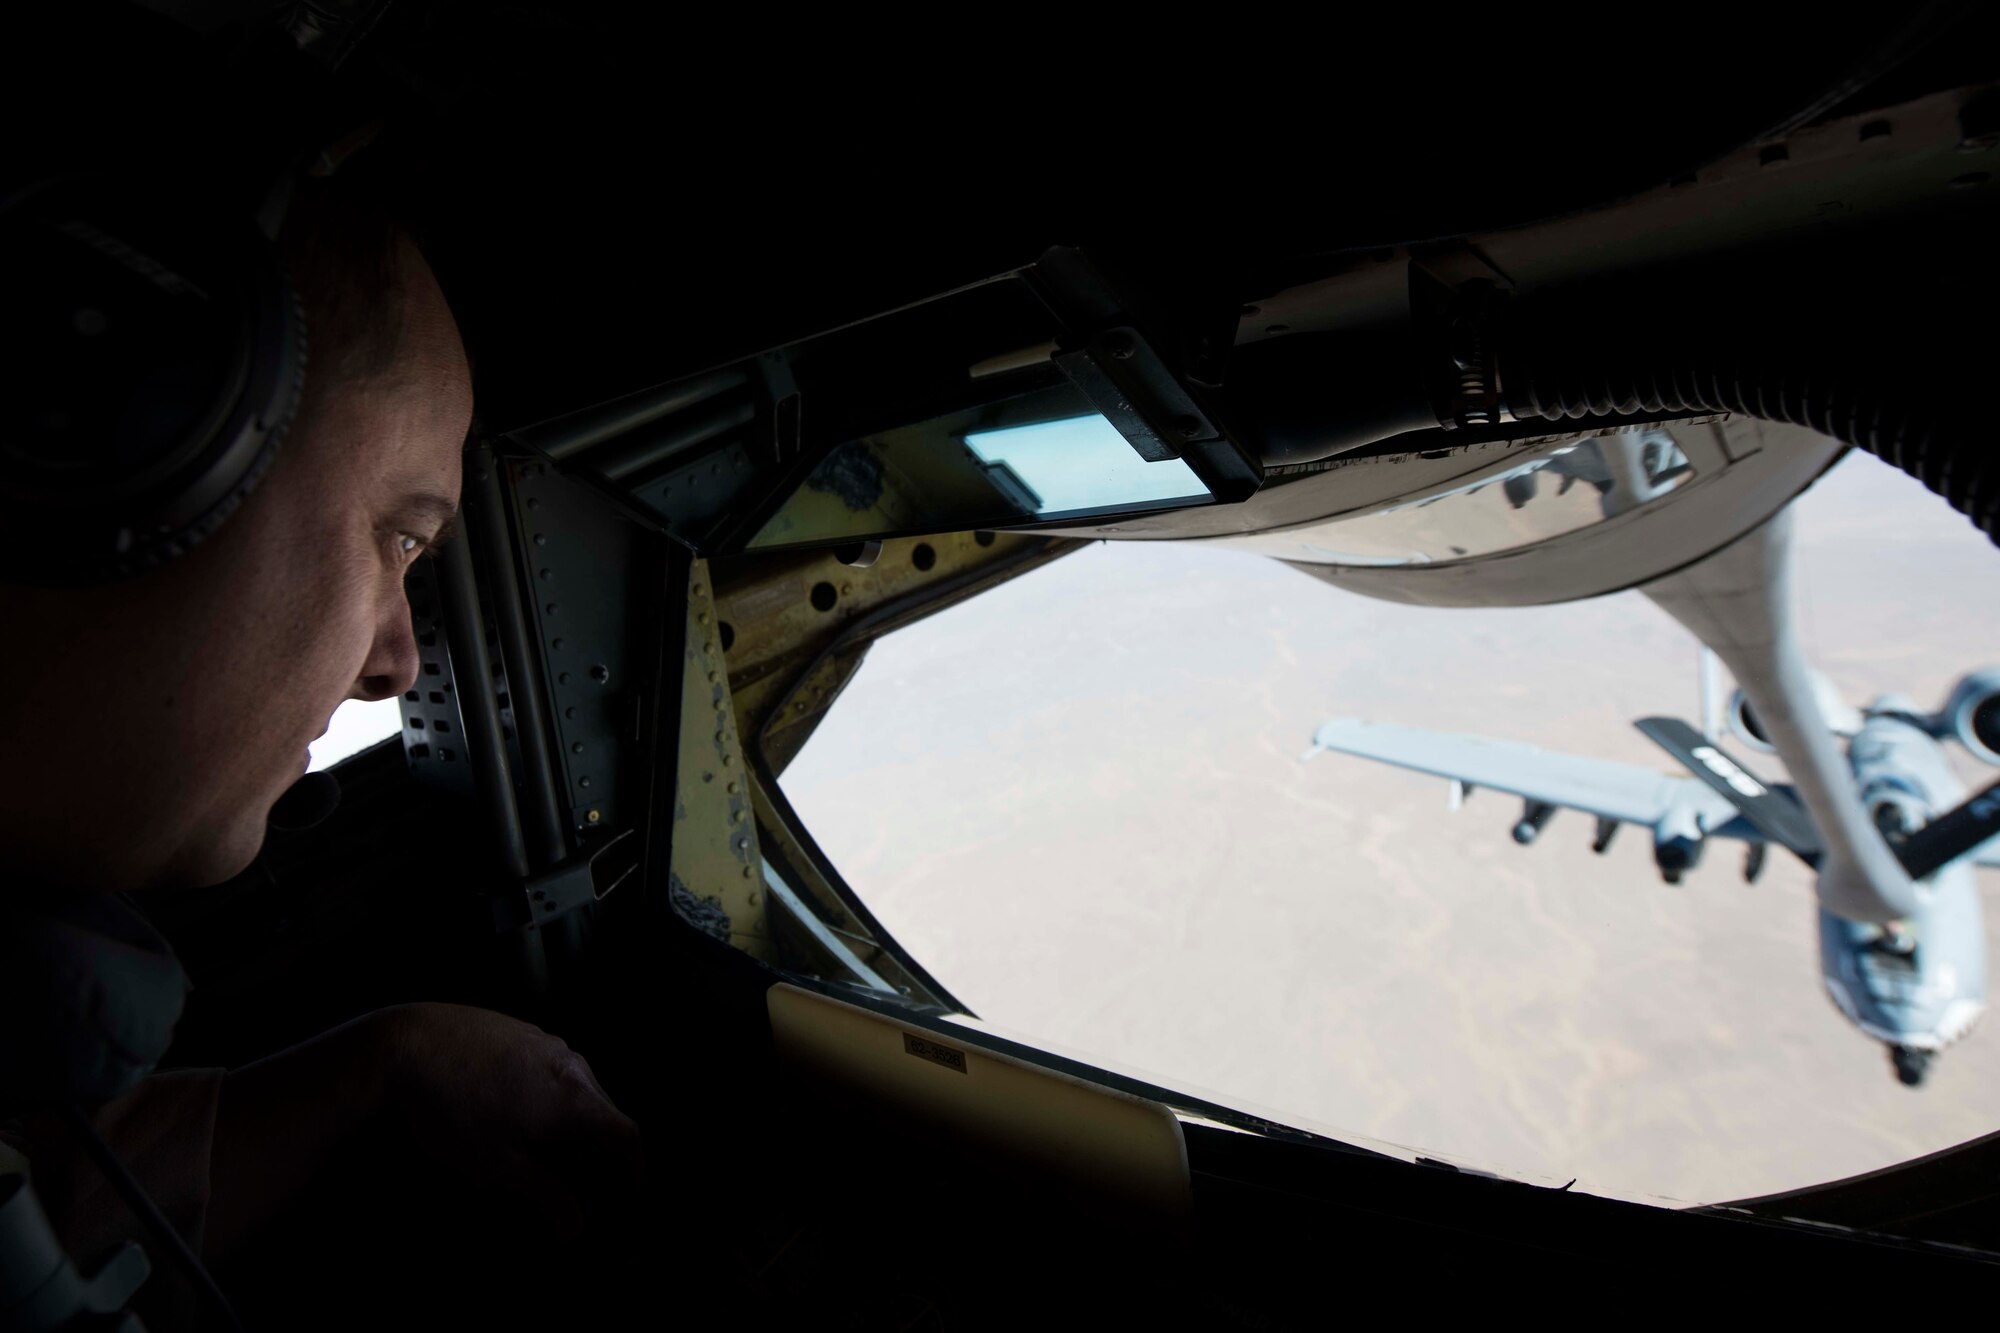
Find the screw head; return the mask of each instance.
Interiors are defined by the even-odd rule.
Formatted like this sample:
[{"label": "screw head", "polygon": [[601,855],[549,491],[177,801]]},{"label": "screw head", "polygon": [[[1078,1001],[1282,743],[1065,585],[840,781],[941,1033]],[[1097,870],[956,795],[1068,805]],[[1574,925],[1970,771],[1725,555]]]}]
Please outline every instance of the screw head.
[{"label": "screw head", "polygon": [[1202,432],[1202,422],[1196,417],[1189,415],[1182,415],[1175,418],[1172,423],[1173,430],[1184,439],[1192,439],[1199,436]]},{"label": "screw head", "polygon": [[1130,360],[1136,354],[1136,345],[1131,335],[1123,332],[1116,332],[1105,338],[1105,347],[1114,359],[1123,360]]},{"label": "screw head", "polygon": [[601,818],[601,814],[600,810],[593,808],[586,812],[586,822],[590,824],[596,824],[600,822]]}]

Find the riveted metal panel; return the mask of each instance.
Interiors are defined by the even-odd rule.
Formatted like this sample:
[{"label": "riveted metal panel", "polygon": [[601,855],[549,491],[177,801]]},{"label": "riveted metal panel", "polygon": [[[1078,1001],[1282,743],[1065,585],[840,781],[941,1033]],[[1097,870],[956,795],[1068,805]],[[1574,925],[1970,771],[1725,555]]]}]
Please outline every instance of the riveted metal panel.
[{"label": "riveted metal panel", "polygon": [[670,892],[675,909],[692,923],[768,962],[776,959],[768,922],[759,833],[735,714],[707,562],[696,559],[689,571]]},{"label": "riveted metal panel", "polygon": [[467,755],[457,684],[444,637],[441,585],[431,560],[416,560],[406,577],[405,586],[418,646],[420,667],[416,683],[400,700],[404,754],[419,781],[472,795],[472,770]]},{"label": "riveted metal panel", "polygon": [[649,682],[640,678],[648,657],[648,623],[658,601],[645,582],[658,577],[658,538],[627,518],[597,490],[562,476],[541,462],[516,462],[509,466],[523,577],[536,641],[542,653],[544,683],[562,778],[562,804],[574,828],[629,827],[639,818],[635,794],[624,781],[637,759],[644,719],[640,716]]},{"label": "riveted metal panel", "polygon": [[[459,678],[448,648],[444,609],[447,594],[434,561],[425,558],[414,563],[405,584],[419,651],[419,675],[415,687],[400,697],[405,755],[417,780],[471,797],[474,790],[470,743],[464,724],[463,693],[467,686]],[[510,763],[518,767],[519,749],[510,683],[504,671],[491,616],[482,607],[481,624]]]}]

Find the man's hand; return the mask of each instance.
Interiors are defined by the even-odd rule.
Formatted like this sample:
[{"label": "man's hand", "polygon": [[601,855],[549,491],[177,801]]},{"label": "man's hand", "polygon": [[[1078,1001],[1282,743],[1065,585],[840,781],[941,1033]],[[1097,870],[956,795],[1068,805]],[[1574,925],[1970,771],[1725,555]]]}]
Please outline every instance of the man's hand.
[{"label": "man's hand", "polygon": [[[498,1013],[458,1005],[418,1004],[379,1011],[227,1075],[219,1103],[211,1163],[211,1197],[204,1249],[218,1263],[353,1154],[379,1149],[385,1160],[421,1163],[494,1208],[532,1210],[556,1226],[579,1228],[597,1208],[636,1196],[644,1163],[638,1128],[611,1104],[583,1059],[558,1038]],[[381,1201],[385,1207],[422,1206],[423,1200],[397,1200],[392,1181]]]},{"label": "man's hand", "polygon": [[455,1005],[425,1003],[383,1012],[394,1047],[382,1132],[491,1196],[498,1202],[525,1201],[553,1213],[549,1220],[581,1224],[587,1211],[635,1195],[645,1166],[638,1127],[612,1104],[585,1061],[558,1038],[528,1024],[488,1010]]}]

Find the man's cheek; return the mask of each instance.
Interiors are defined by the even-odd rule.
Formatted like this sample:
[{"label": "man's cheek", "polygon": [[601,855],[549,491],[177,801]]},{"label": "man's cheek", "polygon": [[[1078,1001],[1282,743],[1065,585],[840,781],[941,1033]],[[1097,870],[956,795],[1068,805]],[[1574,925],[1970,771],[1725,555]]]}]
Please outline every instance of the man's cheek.
[{"label": "man's cheek", "polygon": [[[384,563],[353,539],[339,559],[328,563],[315,580],[320,590],[318,614],[310,617],[302,642],[296,646],[302,665],[310,668],[312,678],[331,688],[344,699],[362,674],[376,636],[384,590]],[[396,584],[396,596],[400,598],[400,582]]]}]

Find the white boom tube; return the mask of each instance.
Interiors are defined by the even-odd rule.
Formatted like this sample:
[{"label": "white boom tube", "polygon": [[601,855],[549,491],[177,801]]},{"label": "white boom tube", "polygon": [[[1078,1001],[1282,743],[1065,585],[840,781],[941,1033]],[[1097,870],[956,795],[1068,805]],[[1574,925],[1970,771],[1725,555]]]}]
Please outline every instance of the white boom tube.
[{"label": "white boom tube", "polygon": [[1790,560],[1791,512],[1789,506],[1770,521],[1711,556],[1642,588],[1644,593],[1716,652],[1737,680],[1789,774],[1818,831],[1824,849],[1817,880],[1819,901],[1832,913],[1851,920],[1882,923],[1915,915],[1920,892],[1869,820],[1847,764],[1817,700],[1812,675],[1797,641],[1791,611]]}]

